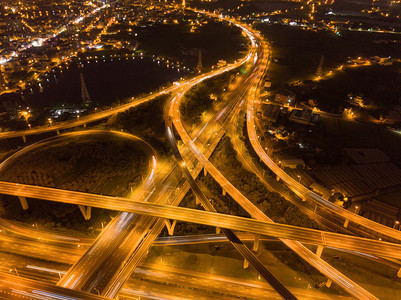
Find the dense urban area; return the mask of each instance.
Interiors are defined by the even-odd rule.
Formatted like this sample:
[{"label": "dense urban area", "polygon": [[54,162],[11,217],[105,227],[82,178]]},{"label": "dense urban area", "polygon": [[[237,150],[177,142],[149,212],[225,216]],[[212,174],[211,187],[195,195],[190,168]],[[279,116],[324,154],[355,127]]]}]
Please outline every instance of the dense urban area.
[{"label": "dense urban area", "polygon": [[3,0],[0,4],[0,261],[0,299],[371,299],[401,299],[401,0],[96,0]]}]

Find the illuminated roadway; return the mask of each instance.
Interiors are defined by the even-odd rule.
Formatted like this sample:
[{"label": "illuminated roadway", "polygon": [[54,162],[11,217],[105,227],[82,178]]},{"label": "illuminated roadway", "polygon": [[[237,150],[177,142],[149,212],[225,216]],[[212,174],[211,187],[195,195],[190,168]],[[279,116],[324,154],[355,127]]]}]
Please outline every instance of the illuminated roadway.
[{"label": "illuminated roadway", "polygon": [[[83,259],[69,271],[59,284],[65,287],[82,289],[93,292],[95,288],[103,294],[113,297],[118,291],[139,262],[147,253],[148,249],[165,225],[165,220],[153,218],[138,216],[129,221],[125,221],[123,226],[116,226],[117,234],[112,234],[112,231],[106,228],[105,237],[101,237],[87,253]],[[145,198],[144,201],[164,203],[169,203],[172,205],[178,205],[185,195],[189,188],[187,183],[177,185],[177,180],[174,176],[181,178],[180,173],[172,172],[176,169],[174,164],[167,163],[171,171],[165,172],[166,176],[175,175],[166,181],[160,176],[163,180],[155,183],[156,191],[152,191],[150,197]],[[250,54],[246,58],[234,64],[210,73],[196,77],[191,84],[195,84],[200,78],[209,78],[239,66],[250,59]],[[208,141],[210,146],[207,150],[207,155],[211,155],[221,136]],[[128,223],[139,224],[138,226],[134,226],[131,230],[127,227]],[[193,171],[195,175],[200,173],[201,169],[197,166]],[[112,243],[102,243],[106,236],[110,238]],[[202,126],[197,129],[199,135],[205,130]],[[96,275],[102,274],[100,276],[95,276],[94,269],[98,268]],[[156,222],[152,227],[149,232],[150,225]],[[109,252],[109,257],[103,254]],[[116,278],[107,278],[112,275]],[[87,265],[90,264],[95,267],[93,268]],[[91,273],[94,275],[88,279]],[[175,94],[179,95],[178,90]],[[101,255],[95,255],[95,252]],[[171,196],[167,195],[172,192]],[[118,238],[120,241],[115,242]],[[114,247],[115,251],[111,251]]]},{"label": "illuminated roadway", "polygon": [[[113,197],[91,194],[56,189],[4,182],[0,182],[0,192],[5,194],[16,195],[34,198],[67,203],[85,205],[104,208],[157,216],[173,219],[176,213],[176,210],[180,211],[184,208],[164,207],[173,212],[169,213],[164,212],[159,208],[163,207],[155,204],[145,203],[137,203],[125,198]],[[368,252],[376,255],[400,258],[399,245],[384,242],[342,235],[326,232],[316,231],[320,237],[312,237],[309,233],[311,229],[298,228],[294,228],[293,236],[279,233],[275,234],[270,231],[269,235],[294,239],[299,238],[300,241],[320,245],[325,245],[357,251],[362,251],[363,247],[367,253]],[[202,222],[203,218],[198,216],[190,218],[179,217],[177,214],[177,219],[184,221],[195,222]],[[208,225],[224,227],[220,222],[208,221]],[[337,238],[341,238],[341,242],[334,243]],[[196,212],[197,214],[207,214],[204,212]],[[276,224],[276,226],[289,226],[287,225],[282,225]],[[347,240],[349,243],[342,243]],[[363,240],[363,246],[360,245]],[[333,236],[332,240],[329,236]],[[191,212],[190,215],[195,212]]]},{"label": "illuminated roadway", "polygon": [[[180,88],[174,85],[164,90],[141,98],[137,99],[132,98],[132,101],[117,107],[94,113],[85,116],[81,116],[79,119],[73,120],[57,123],[53,123],[53,125],[34,128],[25,130],[17,131],[4,132],[0,133],[0,139],[5,139],[26,136],[33,135],[62,130],[75,127],[81,126],[101,120],[111,116],[117,113],[122,112],[128,109],[145,103],[156,98],[157,97],[174,91]],[[182,82],[190,82],[194,79],[189,79]]]},{"label": "illuminated roadway", "polygon": [[[278,295],[262,281],[258,281],[232,278],[206,272],[193,271],[189,269],[180,269],[160,263],[148,264],[141,263],[135,270],[134,274],[124,286],[119,295],[123,300],[125,296],[140,296],[144,298],[155,296],[170,299],[177,297],[181,299],[210,299],[210,293],[201,292],[195,293],[190,289],[190,296],[188,288],[194,288],[206,291],[213,291],[219,294],[230,295],[226,299],[231,299],[240,296],[255,299],[281,299]],[[15,248],[21,247],[24,251],[16,252],[17,256],[5,256],[0,267],[0,272],[9,273],[10,268],[17,267],[19,276],[40,280],[50,284],[56,283],[60,274],[64,274],[67,268],[64,264],[73,264],[83,253],[82,248],[63,246],[47,245],[40,241],[21,239],[0,235],[0,251],[10,252],[9,245],[16,243]],[[207,235],[205,240],[204,235],[192,236],[187,236],[160,238],[164,240],[163,245],[187,244],[210,241],[208,243],[215,241],[220,242],[228,240],[221,234],[219,235]],[[312,289],[292,288],[297,297],[304,298],[312,297],[314,299],[339,299]],[[36,261],[31,259],[24,265],[19,255],[40,259]],[[253,235],[241,235],[241,239],[252,240]],[[168,290],[162,287],[167,283],[178,287],[170,286]],[[225,297],[216,294],[216,299],[225,299]],[[58,264],[47,265],[49,260]],[[58,256],[58,253],[66,253],[66,256]],[[30,253],[23,252],[31,247]],[[214,285],[209,285],[212,280]],[[47,255],[46,260],[42,258]]]},{"label": "illuminated roadway", "polygon": [[[158,236],[165,225],[164,219],[157,219],[152,227],[142,241],[139,246],[132,255],[126,262],[119,272],[115,274],[114,279],[109,281],[109,283],[104,289],[104,295],[111,296],[115,295],[125,281],[148,252],[150,247]],[[210,156],[214,150],[224,133],[220,133],[210,138],[204,139],[205,133],[212,129],[213,131],[213,126],[208,122],[214,118],[227,119],[226,117],[231,110],[230,103],[223,108],[216,109],[216,115],[211,114],[207,114],[202,124],[197,127],[194,132],[195,136],[209,146],[205,148],[205,156]],[[179,182],[169,183],[167,186],[174,187],[178,193],[174,193],[169,196],[165,193],[162,193],[161,202],[165,203],[171,201],[170,205],[178,205],[189,190],[189,184],[184,180]],[[242,85],[239,83],[245,79],[241,75],[236,82],[239,82],[233,85],[233,90],[228,93],[242,93]],[[195,179],[203,168],[193,160],[195,159],[189,159],[196,164],[192,168],[192,175]],[[173,99],[182,94],[183,90],[181,89],[170,97]],[[182,177],[181,171],[176,168],[176,164],[174,162],[174,169],[179,172],[179,178]],[[165,116],[166,123],[170,123],[167,113]],[[206,74],[200,78],[208,78],[210,74]],[[183,151],[189,152],[189,148]],[[218,102],[217,106],[221,106]],[[226,97],[229,99],[232,97]],[[164,110],[168,112],[168,109]]]},{"label": "illuminated roadway", "polygon": [[[280,282],[273,275],[262,263],[255,255],[238,237],[233,231],[222,227],[221,229],[231,243],[237,250],[259,273],[284,299],[296,299],[294,295]],[[216,210],[200,189],[193,178],[186,166],[186,164],[181,155],[176,145],[176,141],[170,127],[167,127],[167,137],[170,142],[174,156],[175,156],[177,163],[181,168],[183,172],[183,175],[190,185],[192,190],[198,198],[205,210],[214,212],[218,212]]]},{"label": "illuminated roadway", "polygon": [[[42,190],[48,188],[34,187],[25,185],[11,184],[11,186],[6,186],[10,183],[1,182],[0,187],[2,193],[11,193],[9,192],[3,192],[9,188],[13,189],[13,195],[24,195],[27,197],[72,203],[107,208],[108,204],[110,209],[133,212],[160,217],[196,223],[201,223],[207,225],[244,231],[249,231],[267,235],[307,242],[314,243],[319,239],[318,245],[340,244],[339,248],[343,248],[344,242],[348,240],[350,247],[354,249],[360,247],[358,251],[362,251],[367,252],[366,244],[361,248],[361,243],[376,243],[376,247],[380,249],[375,249],[372,247],[368,250],[376,253],[380,252],[389,254],[390,251],[383,251],[383,245],[394,252],[400,252],[398,246],[394,244],[374,241],[331,233],[325,233],[320,231],[284,225],[275,224],[237,217],[205,212],[170,206],[146,203],[137,203],[128,199],[95,195],[90,195],[83,193],[64,191],[54,189]],[[372,298],[371,295],[361,294],[356,294],[362,298]],[[73,192],[76,200],[65,199],[70,196]],[[229,186],[222,185],[224,188],[228,190]],[[400,254],[396,254],[392,253],[399,259]],[[330,239],[331,235],[335,235],[335,239]],[[54,195],[48,196],[51,192]],[[53,125],[52,130],[56,130]],[[337,240],[341,236],[341,241]],[[311,238],[313,235],[314,232],[315,237]],[[58,200],[54,200],[55,196]]]},{"label": "illuminated roadway", "polygon": [[[327,210],[332,212],[346,220],[351,221],[358,225],[368,228],[378,234],[379,236],[384,235],[392,239],[395,239],[401,241],[401,231],[400,231],[363,217],[339,206],[325,199],[307,188],[282,170],[268,155],[260,144],[257,136],[255,122],[255,110],[254,106],[256,97],[253,94],[252,101],[248,101],[247,108],[247,128],[249,139],[253,148],[261,160],[291,189],[299,196],[303,199],[307,199]],[[257,93],[256,89],[254,92]]]},{"label": "illuminated roadway", "polygon": [[[353,236],[282,224],[271,223],[229,215],[217,213],[201,211],[180,207],[143,202],[138,202],[125,198],[83,193],[79,192],[32,186],[28,185],[5,182],[0,182],[0,193],[11,195],[19,195],[32,198],[54,201],[72,204],[85,205],[107,209],[125,211],[145,215],[207,225],[215,227],[219,227],[248,232],[258,233],[264,235],[297,240],[306,243],[318,245],[325,245],[338,248],[369,253],[386,257],[401,258],[401,245],[382,241],[362,238]],[[224,187],[228,188],[228,184]]]},{"label": "illuminated roadway", "polygon": [[63,288],[34,280],[6,274],[0,273],[0,299],[4,299],[8,300],[13,299],[29,299],[36,300],[40,299],[47,300],[59,299],[66,300],[83,299],[87,300],[104,299],[110,299],[104,297]]},{"label": "illuminated roadway", "polygon": [[[179,115],[179,106],[181,97],[175,100],[175,107],[170,111],[172,112],[171,116],[176,129],[184,143],[189,146],[196,157],[202,163],[206,169],[225,191],[231,195],[233,199],[237,201],[247,212],[257,219],[272,222],[272,220],[265,215],[234,187],[202,154],[189,136],[182,124]],[[376,299],[376,297],[336,270],[304,246],[301,243],[282,239],[283,242],[306,261],[347,291],[354,296],[360,299]],[[263,60],[266,64],[260,68],[259,67],[257,82],[261,81],[264,70],[267,65],[267,47],[264,51],[265,56]],[[338,240],[343,246],[342,239]],[[325,234],[321,234],[324,240]]]}]

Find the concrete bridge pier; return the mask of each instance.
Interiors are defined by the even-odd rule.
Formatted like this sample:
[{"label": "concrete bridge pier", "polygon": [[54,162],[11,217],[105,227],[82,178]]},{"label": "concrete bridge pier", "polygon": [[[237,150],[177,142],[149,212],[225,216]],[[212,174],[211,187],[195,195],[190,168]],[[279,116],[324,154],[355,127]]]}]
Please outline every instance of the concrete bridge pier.
[{"label": "concrete bridge pier", "polygon": [[222,195],[225,196],[226,195],[226,191],[223,187],[222,189]]},{"label": "concrete bridge pier", "polygon": [[318,245],[318,247],[316,251],[316,256],[320,258],[323,251],[324,247],[323,245]]},{"label": "concrete bridge pier", "polygon": [[26,143],[26,136],[23,135],[22,138],[23,142]]},{"label": "concrete bridge pier", "polygon": [[400,268],[397,273],[397,277],[399,277],[400,279],[401,275],[401,268]]},{"label": "concrete bridge pier", "polygon": [[203,168],[204,172],[204,176],[207,176],[207,169],[205,168]]},{"label": "concrete bridge pier", "polygon": [[280,181],[280,178],[277,174],[276,179],[276,181]]},{"label": "concrete bridge pier", "polygon": [[330,279],[328,279],[326,283],[326,287],[330,288],[332,283],[332,280]]},{"label": "concrete bridge pier", "polygon": [[29,209],[29,208],[26,198],[23,196],[18,196],[19,200],[23,210],[25,210]]},{"label": "concrete bridge pier", "polygon": [[248,260],[244,259],[243,268],[246,269],[249,267],[249,263]]},{"label": "concrete bridge pier", "polygon": [[177,221],[175,219],[171,224],[170,220],[166,219],[164,219],[165,224],[168,231],[168,233],[170,236],[174,234],[174,231],[176,224]]},{"label": "concrete bridge pier", "polygon": [[260,241],[260,235],[256,234],[258,235],[255,235],[255,239],[254,241],[252,250],[256,252],[256,250],[257,252],[259,247]]},{"label": "concrete bridge pier", "polygon": [[83,216],[86,221],[89,220],[90,220],[91,216],[91,208],[93,207],[88,206],[78,205],[81,212]]},{"label": "concrete bridge pier", "polygon": [[58,130],[56,130],[57,135],[60,135],[60,131]]},{"label": "concrete bridge pier", "polygon": [[347,219],[346,218],[343,226],[344,228],[348,228],[347,227],[349,223],[349,220]]}]

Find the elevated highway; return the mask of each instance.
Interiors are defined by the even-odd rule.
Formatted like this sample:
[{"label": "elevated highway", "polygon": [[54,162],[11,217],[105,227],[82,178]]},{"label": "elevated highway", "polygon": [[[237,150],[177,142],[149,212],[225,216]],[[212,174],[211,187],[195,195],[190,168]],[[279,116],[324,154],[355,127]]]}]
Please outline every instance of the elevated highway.
[{"label": "elevated highway", "polygon": [[259,142],[258,136],[256,132],[255,117],[256,110],[255,105],[258,91],[254,89],[254,93],[250,96],[251,100],[247,104],[247,115],[246,120],[249,139],[253,148],[263,163],[294,192],[304,201],[308,200],[317,205],[322,209],[330,212],[343,219],[344,221],[344,227],[347,227],[349,221],[368,229],[375,233],[377,237],[386,237],[392,240],[396,240],[401,241],[401,231],[392,228],[363,217],[339,206],[323,198],[300,183],[282,170],[265,151]]},{"label": "elevated highway", "polygon": [[[273,222],[267,217],[232,185],[202,154],[195,145],[195,141],[193,141],[181,123],[179,108],[181,97],[175,100],[175,107],[170,110],[172,120],[177,131],[184,143],[190,147],[192,152],[221,187],[225,191],[230,194],[235,201],[240,205],[253,217],[259,220],[263,220],[267,222]],[[300,243],[300,239],[296,242],[286,239],[281,239],[285,245],[286,245],[306,261],[334,282],[343,288],[348,292],[354,296],[361,299],[376,299],[376,297],[342,274],[320,258],[320,254],[315,254]],[[268,59],[267,50],[265,47],[259,57],[263,56],[261,66],[255,70],[256,74],[251,76],[257,85],[253,87],[253,92],[256,91],[267,66]],[[262,39],[259,43],[263,45]]]},{"label": "elevated highway", "polygon": [[[266,219],[258,220],[249,219],[209,212],[200,211],[160,204],[134,201],[130,199],[97,195],[90,195],[82,193],[22,185],[4,182],[0,182],[0,193],[55,201],[85,205],[129,212],[155,217],[179,220],[187,222],[200,223],[206,225],[242,231],[247,231],[269,236],[275,236],[283,239],[294,240],[301,242],[322,245],[337,245],[337,248],[352,248],[353,251],[358,251],[367,252],[386,257],[391,253],[392,257],[400,258],[401,253],[399,245],[395,244],[349,236],[280,224],[275,224]],[[341,282],[343,278],[338,272],[330,274],[330,278],[337,276],[336,282],[343,287],[348,285],[347,289],[355,296],[361,299],[374,298],[374,296],[360,289],[356,284],[351,281]],[[314,260],[312,264],[316,266],[326,274],[334,271],[321,260],[316,258],[302,248],[298,248],[298,253],[302,257],[307,257]],[[196,156],[199,149],[194,150],[193,141],[187,143]],[[222,187],[229,192],[230,187],[227,183],[223,182]],[[235,196],[235,191],[231,190],[233,198],[237,199],[241,196]],[[133,221],[127,219],[125,222]],[[297,242],[299,247],[303,246]],[[196,81],[191,82],[195,85]],[[178,117],[176,122],[179,122]]]},{"label": "elevated highway", "polygon": [[111,299],[104,297],[95,295],[58,287],[54,285],[12,275],[7,274],[7,275],[0,273],[0,299],[4,299],[9,300],[16,299],[39,300],[37,299],[56,300],[61,300],[59,299],[68,300],[72,299],[81,300],[102,300]]},{"label": "elevated highway", "polygon": [[[401,245],[378,240],[375,240],[318,230],[262,221],[218,213],[195,210],[181,207],[143,202],[138,202],[125,198],[83,193],[79,192],[5,182],[0,182],[0,193],[5,194],[46,200],[81,205],[87,205],[106,209],[130,212],[138,214],[207,225],[207,226],[226,228],[246,232],[258,233],[259,234],[298,241],[309,244],[330,246],[337,248],[368,253],[384,257],[401,258]],[[228,188],[228,184],[223,187]]]}]

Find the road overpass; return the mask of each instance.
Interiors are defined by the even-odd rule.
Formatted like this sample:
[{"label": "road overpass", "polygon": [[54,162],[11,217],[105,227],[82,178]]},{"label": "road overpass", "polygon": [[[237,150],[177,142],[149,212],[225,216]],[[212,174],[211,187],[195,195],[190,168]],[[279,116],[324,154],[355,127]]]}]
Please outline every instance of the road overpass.
[{"label": "road overpass", "polygon": [[[96,287],[97,290],[104,290],[107,295],[115,295],[139,262],[146,254],[151,245],[166,224],[169,231],[173,229],[175,222],[173,224],[163,219],[150,218],[145,216],[137,216],[130,221],[132,224],[140,224],[129,230],[120,229],[118,235],[104,235],[114,237],[112,243],[113,244],[101,246],[103,237],[97,241],[96,246],[90,249],[85,256],[78,264],[82,267],[74,266],[66,275],[59,284],[66,287],[82,289],[91,291]],[[189,188],[188,183],[179,183],[175,177],[181,178],[181,173],[174,164],[169,164],[165,175],[158,176],[167,180],[162,179],[162,184],[155,184],[155,189],[149,197],[145,197],[144,201],[162,203],[160,204],[169,203],[172,205],[178,205],[185,195]],[[251,53],[242,60],[234,64],[207,74],[196,77],[196,80],[190,83],[182,84],[180,90],[176,91],[172,98],[176,97],[184,87],[196,84],[199,80],[203,80],[230,70],[250,60],[252,55]],[[211,155],[221,136],[203,139],[206,123],[197,129],[199,139],[210,145],[206,150],[206,155]],[[95,272],[88,272],[87,263],[98,269],[102,276],[94,276]],[[194,177],[200,173],[201,169],[197,165],[193,170]],[[83,279],[78,281],[72,279],[67,281],[74,276],[78,276]],[[106,279],[114,273],[116,278]],[[115,251],[110,252],[112,247],[117,247]],[[104,255],[104,252],[109,252],[109,256]],[[93,263],[93,260],[99,261],[99,263]],[[105,282],[111,283],[105,287]],[[109,232],[108,227],[104,231]],[[113,242],[118,239],[118,243]],[[101,253],[97,250],[102,249]],[[107,257],[107,261],[103,259]],[[122,247],[118,246],[121,243]]]},{"label": "road overpass", "polygon": [[332,212],[337,216],[343,218],[344,222],[344,227],[346,227],[350,221],[360,226],[362,226],[376,233],[378,237],[386,236],[391,239],[401,241],[401,231],[400,231],[370,220],[343,208],[325,199],[307,188],[282,170],[265,151],[259,142],[258,136],[256,132],[255,117],[256,110],[254,106],[257,97],[253,94],[252,97],[252,101],[248,101],[247,108],[247,128],[249,139],[253,148],[258,156],[269,169],[273,171],[276,176],[280,179],[303,200],[309,200],[323,209]]},{"label": "road overpass", "polygon": [[[225,228],[230,228],[238,230],[241,230],[239,229],[233,228],[236,226],[241,227],[237,223],[232,220],[225,221],[228,223],[225,223],[228,227],[217,225],[216,224],[216,220],[212,218],[211,214],[207,216],[203,215],[204,220],[201,221],[204,222],[210,222],[207,224],[214,224],[211,226],[217,226]],[[257,224],[249,224],[248,223],[247,228],[256,228],[255,230],[266,230],[265,226],[270,223],[263,222],[262,221],[263,225],[259,224],[261,227],[257,229],[259,227],[255,225]],[[172,208],[170,207],[161,205],[157,205],[159,210],[164,210],[165,216],[171,212],[167,210]],[[159,211],[159,215],[154,211],[150,212],[149,210],[145,213],[145,209],[146,208],[142,207],[143,211],[143,214],[153,215],[159,217],[161,216]],[[189,218],[187,214],[192,214],[188,212],[180,216],[179,215],[180,220],[184,220],[185,218]],[[321,231],[320,233],[320,240],[322,241],[326,240],[326,236],[324,234],[324,237]],[[168,217],[172,219],[178,219],[175,217],[171,218],[172,213]],[[245,225],[240,222],[244,222],[244,220],[240,220],[242,221],[237,221],[243,225]],[[297,235],[298,240],[300,237],[300,235]],[[197,222],[201,219],[197,218]],[[304,229],[297,229],[300,230],[306,230]],[[138,206],[138,203],[134,204]],[[320,246],[323,243],[319,243]],[[44,198],[40,197],[38,197],[42,199]],[[148,206],[147,209],[150,209]],[[252,220],[252,221],[256,221],[257,220]],[[116,197],[112,197],[110,198],[114,198]],[[208,223],[204,223],[202,224],[206,224]],[[131,203],[133,203],[132,200]],[[155,207],[152,208],[155,209]],[[251,225],[251,227],[248,226]],[[92,205],[95,206],[97,205]],[[201,212],[204,213],[206,212]],[[192,217],[194,216],[189,216]],[[277,225],[279,224],[274,224]],[[279,225],[282,226],[284,225]],[[349,237],[352,238],[354,237]]]},{"label": "road overpass", "polygon": [[[244,208],[249,214],[255,218],[269,222],[273,221],[265,215],[232,185],[202,154],[196,146],[194,141],[190,137],[181,122],[179,109],[181,96],[173,102],[174,107],[170,109],[170,115],[175,127],[184,143],[190,147],[193,153],[211,175],[219,184],[222,188],[223,192],[228,192],[236,202]],[[299,242],[295,242],[287,239],[281,239],[286,245],[306,261],[318,270],[347,291],[354,296],[365,299],[376,299],[376,297],[339,272],[324,261],[320,257],[323,245],[319,246],[317,254],[313,253]],[[259,55],[259,59],[262,55],[262,60],[261,67],[256,69],[251,76],[257,83],[256,87],[252,87],[256,91],[267,66],[267,49],[265,48]],[[263,45],[263,41],[258,42]]]},{"label": "road overpass", "polygon": [[104,297],[63,288],[51,284],[45,283],[21,277],[7,274],[7,275],[0,273],[0,298],[9,300],[14,299],[19,299],[36,300],[40,299],[53,300],[67,299],[86,300],[105,300],[110,298]]}]

